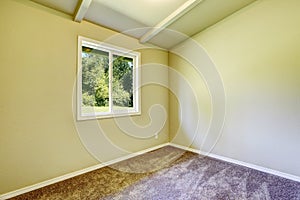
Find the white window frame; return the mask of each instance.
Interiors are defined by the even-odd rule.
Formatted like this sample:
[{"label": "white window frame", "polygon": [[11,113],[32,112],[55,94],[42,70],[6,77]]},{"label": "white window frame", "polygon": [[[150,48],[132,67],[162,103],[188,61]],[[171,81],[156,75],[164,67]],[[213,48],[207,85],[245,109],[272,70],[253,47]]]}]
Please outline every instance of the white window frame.
[{"label": "white window frame", "polygon": [[[94,119],[109,118],[125,116],[140,115],[141,113],[141,54],[138,52],[119,47],[109,44],[98,41],[84,37],[78,35],[78,47],[77,80],[77,120],[87,120]],[[82,112],[82,46],[92,47],[91,48],[100,50],[105,51],[109,53],[109,112],[95,112],[87,114],[83,114]],[[113,68],[112,63],[112,59],[113,55],[125,56],[133,59],[133,108],[121,110],[113,110],[112,107],[113,102],[112,101],[112,70]]]}]

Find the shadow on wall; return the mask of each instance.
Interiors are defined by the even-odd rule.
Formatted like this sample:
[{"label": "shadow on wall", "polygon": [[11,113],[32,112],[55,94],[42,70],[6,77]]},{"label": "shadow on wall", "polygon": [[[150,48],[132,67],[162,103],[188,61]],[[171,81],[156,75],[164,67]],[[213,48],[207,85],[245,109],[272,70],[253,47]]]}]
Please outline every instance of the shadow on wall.
[{"label": "shadow on wall", "polygon": [[170,52],[170,64],[169,62],[170,67],[169,76],[170,86],[169,101],[170,111],[169,115],[170,119],[170,142],[181,145],[195,148],[201,150],[207,150],[208,147],[205,149],[205,142],[209,129],[212,113],[212,108],[211,97],[203,77],[197,72],[191,64],[181,57]]}]

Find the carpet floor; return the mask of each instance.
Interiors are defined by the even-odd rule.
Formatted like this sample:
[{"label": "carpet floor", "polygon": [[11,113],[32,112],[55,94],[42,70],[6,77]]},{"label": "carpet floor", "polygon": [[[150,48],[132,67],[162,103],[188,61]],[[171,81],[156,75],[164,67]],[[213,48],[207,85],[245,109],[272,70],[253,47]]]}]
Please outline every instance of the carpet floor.
[{"label": "carpet floor", "polygon": [[34,191],[12,198],[12,200],[80,200],[168,200],[228,200],[300,200],[300,183],[230,163],[184,151],[176,148],[168,146],[119,163],[90,172]]}]

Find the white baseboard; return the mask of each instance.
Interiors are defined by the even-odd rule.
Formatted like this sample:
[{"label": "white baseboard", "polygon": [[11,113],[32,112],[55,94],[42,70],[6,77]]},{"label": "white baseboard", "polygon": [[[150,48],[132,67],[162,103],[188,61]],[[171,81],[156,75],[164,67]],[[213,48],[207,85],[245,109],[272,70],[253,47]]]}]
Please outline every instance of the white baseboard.
[{"label": "white baseboard", "polygon": [[209,157],[213,158],[227,162],[232,163],[243,166],[253,169],[263,172],[271,174],[285,178],[291,180],[295,181],[300,182],[300,177],[298,176],[293,175],[285,173],[275,170],[268,168],[263,167],[253,164],[245,162],[230,158],[218,155],[211,153],[205,152],[191,148],[184,146],[172,143],[171,143],[168,145],[175,147],[188,151],[196,153],[202,155],[206,155]]},{"label": "white baseboard", "polygon": [[214,154],[205,152],[184,146],[172,143],[166,143],[150,148],[118,158],[104,163],[93,166],[74,172],[55,178],[45,181],[29,186],[10,192],[0,195],[0,200],[4,200],[10,198],[29,192],[55,183],[86,173],[99,169],[106,166],[114,164],[118,162],[126,160],[137,156],[169,145],[175,147],[202,155],[206,155],[212,158],[215,158],[223,161],[232,163],[250,168],[278,176],[295,181],[300,182],[300,177],[275,170],[263,167],[249,163]]},{"label": "white baseboard", "polygon": [[115,159],[110,161],[93,166],[77,171],[61,176],[48,180],[29,186],[10,192],[3,194],[0,195],[0,200],[4,200],[10,198],[29,192],[52,184],[80,175],[99,169],[106,166],[114,164],[118,162],[126,160],[151,151],[156,150],[158,149],[169,145],[169,143],[166,143],[134,153]]}]

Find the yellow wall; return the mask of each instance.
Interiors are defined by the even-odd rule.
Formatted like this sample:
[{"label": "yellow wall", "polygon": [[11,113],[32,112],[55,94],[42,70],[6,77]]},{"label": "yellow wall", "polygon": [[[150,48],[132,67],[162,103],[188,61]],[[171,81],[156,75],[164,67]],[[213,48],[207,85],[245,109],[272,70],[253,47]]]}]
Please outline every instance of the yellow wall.
[{"label": "yellow wall", "polygon": [[209,128],[209,123],[212,116],[211,112],[212,106],[211,97],[202,73],[198,73],[195,68],[191,66],[192,61],[183,55],[183,53],[176,54],[175,52],[169,52],[169,64],[171,68],[169,72],[170,90],[169,105],[170,109],[169,113],[170,121],[170,141],[177,144],[190,146],[198,137],[205,137],[206,134]]},{"label": "yellow wall", "polygon": [[[1,28],[0,35],[0,58],[1,62],[0,73],[0,88],[1,93],[0,104],[0,194],[11,191],[97,164],[97,160],[91,156],[82,143],[77,131],[79,125],[81,133],[89,134],[98,130],[87,129],[89,123],[99,123],[113,143],[128,152],[132,152],[148,148],[168,141],[168,120],[159,134],[158,139],[151,138],[141,139],[124,134],[114,123],[112,119],[78,122],[74,121],[72,104],[74,97],[74,87],[76,82],[77,58],[77,36],[79,35],[103,41],[114,35],[117,45],[127,48],[137,47],[142,53],[142,61],[143,65],[150,63],[168,64],[168,53],[164,51],[139,45],[137,40],[125,36],[104,28],[85,22],[79,23],[73,22],[71,17],[43,7],[29,1],[23,1],[1,0],[0,5],[0,24]],[[161,104],[168,112],[168,92],[165,88],[154,85],[148,85],[142,88],[142,116],[134,117],[134,121],[143,125],[149,123],[148,109],[153,104]],[[104,146],[102,150],[105,160],[116,158],[124,154],[112,153]],[[152,74],[143,74],[144,79]],[[166,73],[161,79],[168,79]]]},{"label": "yellow wall", "polygon": [[[300,92],[299,88],[300,84],[300,4],[300,0],[259,0],[215,25],[196,35],[191,39],[207,51],[207,57],[211,58],[223,81],[226,97],[226,115],[224,127],[216,146],[212,152],[217,154],[295,175],[300,176],[300,162],[298,158],[300,154]],[[193,67],[188,63],[176,61],[176,56],[171,54],[169,62],[171,66],[193,82],[195,74],[187,72]],[[207,150],[203,144],[215,136],[209,134],[207,138],[197,138],[193,141],[192,148]],[[184,54],[189,49],[190,43],[186,42],[171,50]],[[192,134],[188,132],[180,132],[179,138],[192,138]],[[203,78],[199,77],[197,83],[193,85],[195,89],[204,82]],[[179,84],[170,76],[169,83]],[[203,106],[207,101],[198,101],[198,106]],[[197,135],[204,135],[206,131],[199,131]],[[169,124],[176,124],[176,120],[171,119]],[[183,140],[173,140],[177,143],[183,144]],[[208,115],[203,111],[200,115]],[[189,145],[190,141],[186,141],[185,145]],[[179,129],[186,125],[182,123]],[[193,116],[182,116],[186,117],[193,118]],[[209,126],[207,121],[204,126]],[[198,54],[199,58],[204,54]],[[184,109],[190,105],[184,105]],[[212,113],[215,105],[212,105]],[[172,101],[170,107],[172,112]]]}]

